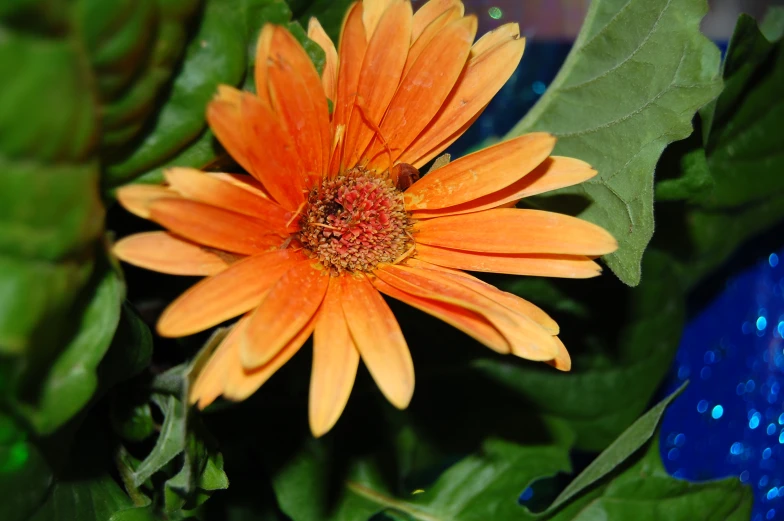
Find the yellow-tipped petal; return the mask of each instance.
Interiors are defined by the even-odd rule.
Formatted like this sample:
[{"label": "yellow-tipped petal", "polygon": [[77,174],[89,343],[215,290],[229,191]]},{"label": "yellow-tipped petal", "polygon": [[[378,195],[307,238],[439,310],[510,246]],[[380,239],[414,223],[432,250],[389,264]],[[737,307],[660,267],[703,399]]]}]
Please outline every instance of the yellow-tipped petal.
[{"label": "yellow-tipped petal", "polygon": [[344,410],[354,383],[360,357],[349,330],[341,305],[340,280],[336,277],[331,277],[327,293],[317,316],[313,338],[313,357],[309,397],[309,424],[314,437],[320,437],[333,427]]},{"label": "yellow-tipped petal", "polygon": [[165,186],[157,185],[132,184],[121,187],[116,192],[116,196],[118,201],[125,209],[141,218],[150,219],[150,204],[158,199],[167,198],[176,198],[180,197],[177,192]]},{"label": "yellow-tipped petal", "polygon": [[398,409],[406,409],[412,397],[414,388],[414,367],[409,350],[396,319],[383,298],[364,275],[356,277],[350,276],[341,277],[342,287],[342,306],[352,337],[364,363],[384,396]]},{"label": "yellow-tipped petal", "polygon": [[118,241],[114,246],[112,250],[115,255],[122,260],[136,266],[163,273],[175,275],[196,276],[205,276],[214,275],[225,270],[229,265],[227,254],[222,256],[215,252],[206,249],[196,244],[163,231],[140,233],[126,237]]}]

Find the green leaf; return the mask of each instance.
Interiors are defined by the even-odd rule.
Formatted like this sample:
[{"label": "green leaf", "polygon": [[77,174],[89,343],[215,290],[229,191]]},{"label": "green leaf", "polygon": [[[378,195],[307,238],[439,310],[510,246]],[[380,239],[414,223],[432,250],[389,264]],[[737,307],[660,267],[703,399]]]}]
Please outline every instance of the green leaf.
[{"label": "green leaf", "polygon": [[770,6],[760,26],[760,29],[764,36],[770,41],[774,41],[780,39],[784,34],[784,7],[778,6]]},{"label": "green leaf", "polygon": [[164,180],[163,172],[168,168],[175,166],[188,167],[202,169],[211,169],[213,163],[219,161],[219,157],[226,154],[210,129],[206,129],[197,139],[175,156],[162,164],[148,171],[134,180],[134,182],[142,184],[162,184]]},{"label": "green leaf", "polygon": [[698,148],[684,154],[681,159],[681,166],[685,175],[677,179],[665,179],[657,183],[655,189],[655,193],[657,201],[686,200],[693,202],[697,202],[703,199],[714,187],[715,181],[711,174],[704,148]]},{"label": "green leaf", "polygon": [[185,449],[186,439],[186,429],[187,407],[175,396],[168,396],[156,394],[152,396],[153,403],[160,409],[165,418],[156,444],[148,456],[139,464],[133,475],[133,482],[135,486],[139,487],[153,475],[160,470]]},{"label": "green leaf", "polygon": [[120,312],[125,290],[124,283],[113,269],[104,264],[101,270],[95,273],[95,282],[84,297],[87,303],[77,320],[76,333],[49,367],[37,391],[35,403],[21,403],[20,408],[26,418],[39,434],[50,434],[81,410],[90,401],[98,386],[98,366],[109,348],[120,319]]},{"label": "green leaf", "polygon": [[135,404],[125,397],[117,399],[113,404],[110,418],[115,432],[123,439],[127,441],[136,442],[142,441],[152,435],[155,430],[152,411],[148,403],[139,404]]},{"label": "green leaf", "polygon": [[187,24],[199,6],[199,0],[124,0],[116,2],[106,2],[102,0],[82,0],[76,4],[74,16],[79,35],[96,75],[96,83],[102,108],[102,125],[101,144],[105,151],[114,154],[137,138],[156,111],[158,97],[167,85],[178,65],[188,38]]},{"label": "green leaf", "polygon": [[[642,266],[650,276],[639,286],[618,297],[619,302],[613,304],[614,297],[601,307],[601,311],[585,316],[582,308],[577,307],[579,320],[564,326],[564,335],[577,330],[573,345],[569,337],[565,341],[567,348],[573,347],[572,352],[586,351],[586,337],[601,317],[628,313],[626,324],[618,336],[613,328],[610,341],[617,341],[613,359],[601,354],[575,358],[572,371],[567,373],[558,372],[546,367],[509,358],[491,358],[475,360],[472,365],[484,375],[521,395],[545,417],[564,421],[577,435],[576,446],[582,450],[601,451],[636,419],[649,403],[662,378],[668,369],[678,345],[685,318],[685,300],[673,261],[667,256],[654,250],[648,250]],[[554,298],[566,306],[571,302],[552,287],[552,283],[541,281],[534,285],[516,283],[505,287],[548,308],[546,300]],[[594,294],[602,289],[594,289],[586,294]]]},{"label": "green leaf", "polygon": [[748,239],[781,222],[784,218],[784,194],[778,194],[748,207],[734,211],[716,211],[695,209],[688,213],[685,229],[692,241],[690,255],[682,267],[684,283],[691,287],[723,263]]},{"label": "green leaf", "polygon": [[153,345],[152,333],[135,310],[126,302],[123,305],[119,323],[110,347],[99,367],[99,381],[103,391],[139,373],[148,366],[152,355]]},{"label": "green leaf", "polygon": [[[95,477],[86,476],[82,478],[59,481],[55,484],[48,499],[29,521],[77,520],[84,521],[104,521],[109,519],[138,520],[151,521],[155,519],[150,512],[145,509],[136,509],[128,497],[111,477],[108,473]],[[132,516],[114,517],[119,511],[136,510]]]},{"label": "green leaf", "polygon": [[151,396],[152,401],[161,411],[164,416],[164,422],[155,445],[150,454],[131,471],[129,479],[134,487],[140,487],[155,474],[166,476],[162,492],[164,510],[170,514],[187,509],[194,508],[208,499],[212,491],[228,488],[228,479],[223,470],[223,457],[215,448],[215,444],[197,417],[190,413],[186,404],[192,372],[206,361],[209,355],[225,336],[228,330],[224,328],[216,330],[192,363],[176,366],[155,377],[150,383],[150,388],[156,393]]},{"label": "green leaf", "polygon": [[[558,472],[570,472],[571,468],[566,449],[554,447],[521,446],[497,440],[488,440],[483,446],[480,454],[467,457],[445,471],[430,489],[413,497],[410,502],[412,507],[434,519],[452,519],[456,521],[477,521],[489,519],[502,519],[525,518],[524,511],[516,501],[520,493],[538,477],[554,475]],[[408,513],[405,509],[392,507],[397,510]],[[420,514],[414,518],[428,519]]]},{"label": "green leaf", "polygon": [[[432,485],[397,495],[389,489],[390,480],[384,476],[380,459],[376,456],[353,457],[346,462],[344,453],[333,455],[330,444],[313,440],[306,441],[298,452],[284,461],[273,477],[273,484],[281,509],[295,521],[326,520],[356,521],[369,519],[382,512],[395,518],[425,521],[472,521],[516,519],[534,519],[540,516],[518,505],[517,497],[530,485],[541,478],[571,471],[568,448],[556,445],[520,445],[503,440],[490,438],[483,443],[480,451],[464,458],[448,468]],[[548,516],[599,483],[603,482],[649,441],[654,433],[666,407],[680,393],[680,389],[654,407],[627,430],[562,492],[544,514]],[[337,494],[330,496],[332,472],[346,464],[342,471],[344,482]]]},{"label": "green leaf", "polygon": [[772,129],[777,129],[784,114],[784,102],[779,92],[784,79],[784,39],[774,43],[769,42],[758,28],[755,20],[748,15],[741,15],[730,43],[724,65],[724,79],[726,87],[713,106],[703,112],[705,119],[704,136],[707,161],[713,181],[713,189],[705,192],[700,204],[708,208],[740,207],[768,198],[773,194],[784,194],[784,179],[780,174],[784,165],[784,152],[779,135]]},{"label": "green leaf", "polygon": [[93,100],[91,76],[78,47],[64,37],[60,15],[67,16],[62,9],[52,10],[47,16],[37,18],[43,26],[39,32],[26,30],[23,17],[14,17],[12,8],[3,24],[3,36],[0,40],[0,74],[4,78],[0,92],[0,244],[0,343],[0,354],[27,356],[24,364],[37,365],[54,355],[69,326],[65,317],[75,304],[77,296],[90,277],[94,254],[94,244],[102,231],[103,209],[98,196],[98,165],[95,155],[98,116]]},{"label": "green leaf", "polygon": [[[68,461],[63,471],[58,474],[47,498],[28,520],[33,521],[73,520],[86,521],[104,521],[112,519],[130,521],[153,521],[155,518],[149,509],[136,506],[112,477],[107,466],[111,460],[109,445],[99,424],[94,417],[88,419],[75,438],[77,442],[69,453]],[[123,515],[116,517],[121,511]]]},{"label": "green leaf", "polygon": [[189,446],[186,450],[185,461],[182,468],[176,475],[165,482],[164,491],[165,510],[170,513],[182,509],[191,509],[201,504],[208,499],[213,491],[229,488],[228,478],[223,470],[223,458],[221,454],[207,449],[199,438],[192,435],[189,439]]},{"label": "green leaf", "polygon": [[[720,265],[747,239],[784,219],[784,183],[780,174],[784,166],[784,155],[780,148],[778,134],[779,121],[784,115],[784,106],[777,89],[784,79],[784,41],[770,43],[750,17],[742,14],[730,43],[724,67],[725,89],[717,101],[701,111],[703,140],[689,140],[690,149],[679,158],[677,150],[664,155],[663,168],[679,172],[681,176],[660,181],[656,188],[657,199],[686,201],[661,207],[667,220],[664,227],[685,230],[682,234],[661,235],[657,240],[661,247],[667,248],[682,262],[681,271],[682,285],[689,287]],[[784,27],[784,23],[774,17],[768,23],[770,33]]]},{"label": "green leaf", "polygon": [[86,304],[78,303],[73,321],[75,331],[72,338],[52,362],[42,369],[41,374],[35,373],[35,388],[34,399],[24,395],[14,403],[18,413],[22,414],[39,435],[50,435],[115,384],[136,374],[146,367],[151,356],[152,338],[148,328],[127,305],[123,308],[122,303],[125,292],[125,286],[116,270],[103,260],[94,275],[94,280],[81,298]]},{"label": "green leaf", "polygon": [[246,69],[246,42],[237,36],[233,3],[220,0],[208,0],[205,5],[198,31],[191,39],[186,51],[182,66],[161,109],[157,114],[154,125],[130,154],[115,161],[107,169],[106,173],[108,186],[118,185],[170,158],[196,141],[206,126],[204,114],[207,104],[217,90],[219,84],[236,85],[243,79]]},{"label": "green leaf", "polygon": [[[625,284],[634,285],[640,282],[642,254],[653,233],[653,174],[656,163],[666,144],[689,136],[694,112],[719,94],[719,50],[699,32],[699,23],[707,8],[705,0],[597,0],[592,2],[583,27],[561,71],[537,104],[507,137],[537,130],[549,131],[559,137],[555,153],[585,160],[599,171],[596,177],[580,185],[555,192],[587,197],[592,203],[578,215],[602,226],[619,239],[619,250],[605,258],[608,265]],[[534,204],[551,209],[559,197],[539,197]]]},{"label": "green leaf", "polygon": [[0,488],[3,492],[4,499],[0,505],[0,517],[5,521],[19,521],[28,520],[32,514],[44,500],[53,482],[52,471],[41,453],[29,439],[26,433],[12,417],[0,410]]},{"label": "green leaf", "polygon": [[[172,86],[158,103],[159,109],[155,114],[154,123],[146,129],[142,138],[119,150],[114,150],[107,156],[111,164],[106,170],[106,185],[112,188],[142,176],[144,182],[161,182],[163,169],[172,166],[207,167],[218,159],[223,150],[206,127],[205,109],[220,84],[234,85],[253,91],[253,71],[257,36],[265,23],[288,25],[292,15],[285,0],[206,0],[204,9],[199,18],[197,30],[190,40],[182,65],[178,70]],[[298,37],[318,67],[323,66],[324,52],[313,42],[308,39],[300,26],[290,24],[289,28]]]},{"label": "green leaf", "polygon": [[650,440],[656,431],[665,410],[673,400],[679,396],[688,383],[684,383],[683,385],[651,409],[626,430],[560,493],[548,510],[553,511],[579,493],[598,481],[620,465]]},{"label": "green leaf", "polygon": [[567,509],[552,517],[553,521],[588,521],[598,519],[610,521],[625,521],[631,519],[642,521],[687,521],[698,519],[729,521],[745,521],[750,519],[753,497],[752,490],[734,477],[721,480],[697,483],[678,480],[668,475],[661,462],[658,440],[658,435],[649,445],[643,457],[612,481],[590,500],[577,501],[573,513]]}]

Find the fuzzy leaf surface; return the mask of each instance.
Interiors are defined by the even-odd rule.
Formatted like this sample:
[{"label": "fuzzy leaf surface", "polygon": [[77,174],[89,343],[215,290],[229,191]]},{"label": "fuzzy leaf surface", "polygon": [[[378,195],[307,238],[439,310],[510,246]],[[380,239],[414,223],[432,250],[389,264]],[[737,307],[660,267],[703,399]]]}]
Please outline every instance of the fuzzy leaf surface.
[{"label": "fuzzy leaf surface", "polygon": [[599,171],[598,175],[585,183],[557,191],[551,196],[538,198],[535,204],[545,209],[555,209],[561,200],[575,197],[588,199],[590,204],[579,212],[579,216],[604,227],[619,240],[619,250],[605,257],[607,264],[624,283],[634,286],[640,282],[642,255],[653,233],[653,176],[658,158],[669,143],[687,137],[692,131],[691,120],[697,110],[717,96],[721,87],[719,72],[719,51],[699,30],[699,22],[706,12],[708,4],[703,0],[599,0],[592,2],[582,29],[560,72],[537,104],[509,134],[507,138],[533,131],[548,131],[559,137],[554,153],[583,159]]}]

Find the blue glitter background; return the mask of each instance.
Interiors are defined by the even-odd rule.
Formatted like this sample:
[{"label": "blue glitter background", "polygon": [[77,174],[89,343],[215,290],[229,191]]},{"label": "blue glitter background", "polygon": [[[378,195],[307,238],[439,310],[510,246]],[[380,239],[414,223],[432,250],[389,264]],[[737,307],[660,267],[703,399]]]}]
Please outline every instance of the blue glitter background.
[{"label": "blue glitter background", "polygon": [[666,389],[669,393],[687,378],[691,383],[684,392],[669,408],[662,422],[662,458],[668,471],[674,476],[691,480],[705,480],[735,475],[755,489],[754,521],[784,519],[784,352],[784,249],[768,255],[751,268],[727,279],[724,289],[711,303],[690,320],[684,332]]},{"label": "blue glitter background", "polygon": [[[754,267],[728,277],[723,289],[707,306],[692,310],[693,316],[685,330],[669,377],[663,386],[661,396],[672,391],[687,378],[691,383],[682,395],[669,407],[663,421],[661,447],[665,467],[675,477],[698,481],[734,476],[753,487],[756,499],[751,521],[784,520],[784,345],[784,249],[765,255]],[[571,47],[571,42],[529,39],[521,66],[473,127],[450,148],[449,152],[458,156],[479,142],[503,135],[515,125],[544,92],[557,73]],[[491,11],[488,16],[502,23],[508,19],[498,20]]]}]

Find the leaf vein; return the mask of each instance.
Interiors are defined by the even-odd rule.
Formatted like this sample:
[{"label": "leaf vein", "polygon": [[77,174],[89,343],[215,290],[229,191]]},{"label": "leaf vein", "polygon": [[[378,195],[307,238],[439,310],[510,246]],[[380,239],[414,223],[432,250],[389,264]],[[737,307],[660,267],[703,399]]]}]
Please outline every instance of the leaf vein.
[{"label": "leaf vein", "polygon": [[628,114],[606,123],[585,129],[573,132],[561,133],[555,133],[559,137],[575,137],[589,134],[612,127],[625,121],[639,114],[655,103],[672,89],[680,87],[674,80],[677,76],[685,57],[685,49],[683,49],[679,63],[674,72],[671,82],[664,87],[659,93],[641,106]]},{"label": "leaf vein", "polygon": [[[658,27],[661,20],[672,3],[672,0],[668,0],[666,4],[646,35],[640,42],[638,46],[625,58],[615,65],[598,75],[576,84],[565,87],[558,89],[562,92],[566,92],[577,89],[597,81],[611,74],[633,58],[646,44]],[[581,50],[585,48],[585,45]]]}]

